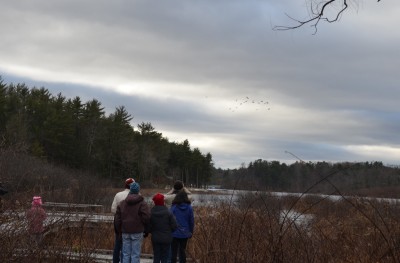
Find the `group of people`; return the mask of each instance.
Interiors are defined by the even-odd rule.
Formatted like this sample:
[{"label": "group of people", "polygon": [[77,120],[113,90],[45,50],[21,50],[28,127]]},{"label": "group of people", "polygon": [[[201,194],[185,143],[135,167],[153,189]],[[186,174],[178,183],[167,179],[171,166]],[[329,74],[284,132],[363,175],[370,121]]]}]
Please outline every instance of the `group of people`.
[{"label": "group of people", "polygon": [[176,263],[178,254],[180,263],[186,262],[186,247],[188,239],[192,237],[194,229],[194,216],[191,204],[191,193],[186,189],[181,181],[176,181],[172,190],[164,195],[160,193],[156,193],[152,198],[154,205],[151,209],[140,194],[140,186],[132,177],[125,180],[125,189],[115,195],[110,211],[114,214],[115,246],[114,245],[113,262],[134,263],[140,263],[141,246],[144,238],[150,234],[153,250],[153,262],[162,263]]},{"label": "group of people", "polygon": [[[113,262],[134,263],[139,263],[143,238],[147,237],[150,233],[153,250],[153,262],[162,263],[176,263],[179,255],[179,262],[182,263],[186,262],[186,247],[188,239],[192,237],[194,229],[194,216],[191,204],[191,194],[181,181],[176,181],[172,190],[165,194],[157,193],[151,198],[154,204],[151,209],[140,193],[140,186],[132,177],[125,180],[125,189],[115,195],[111,208],[111,212],[114,213],[114,219],[115,241],[113,255]],[[26,215],[28,223],[28,230],[34,243],[39,247],[42,243],[44,228],[44,222],[47,217],[46,213],[42,206],[42,198],[34,195],[31,208],[27,211]]]}]

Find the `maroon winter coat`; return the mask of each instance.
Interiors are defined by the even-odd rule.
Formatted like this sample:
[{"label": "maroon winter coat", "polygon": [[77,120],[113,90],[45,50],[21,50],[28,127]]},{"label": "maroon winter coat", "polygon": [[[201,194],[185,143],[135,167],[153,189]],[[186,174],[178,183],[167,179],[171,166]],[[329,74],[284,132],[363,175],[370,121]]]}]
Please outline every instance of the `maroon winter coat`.
[{"label": "maroon winter coat", "polygon": [[138,233],[143,233],[147,228],[149,224],[150,216],[150,210],[147,204],[142,196],[137,194],[128,194],[125,200],[121,201],[117,208],[115,216],[115,221],[116,229],[121,233],[127,233],[131,234]]},{"label": "maroon winter coat", "polygon": [[45,210],[40,206],[32,206],[27,212],[26,214],[28,222],[28,230],[30,234],[38,234],[44,232],[44,228],[43,223],[47,217]]}]

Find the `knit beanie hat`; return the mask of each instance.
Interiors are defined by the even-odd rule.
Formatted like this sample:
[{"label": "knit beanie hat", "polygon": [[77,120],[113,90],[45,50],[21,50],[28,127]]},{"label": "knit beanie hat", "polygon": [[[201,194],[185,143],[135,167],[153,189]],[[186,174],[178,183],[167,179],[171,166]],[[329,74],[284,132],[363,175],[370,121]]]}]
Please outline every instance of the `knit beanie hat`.
[{"label": "knit beanie hat", "polygon": [[173,187],[175,191],[176,190],[178,191],[181,190],[183,187],[183,182],[182,182],[178,180],[178,181],[175,182]]},{"label": "knit beanie hat", "polygon": [[32,205],[35,206],[41,206],[42,204],[42,200],[40,196],[34,196],[33,198]]},{"label": "knit beanie hat", "polygon": [[136,181],[132,178],[127,178],[125,182],[125,188],[129,189],[131,184],[132,183]]},{"label": "knit beanie hat", "polygon": [[159,193],[157,193],[157,194],[153,196],[152,200],[153,200],[155,205],[158,206],[164,206],[165,202],[164,204],[164,195]]},{"label": "knit beanie hat", "polygon": [[133,194],[138,194],[140,190],[140,185],[138,183],[134,182],[130,185],[130,192],[128,193]]}]

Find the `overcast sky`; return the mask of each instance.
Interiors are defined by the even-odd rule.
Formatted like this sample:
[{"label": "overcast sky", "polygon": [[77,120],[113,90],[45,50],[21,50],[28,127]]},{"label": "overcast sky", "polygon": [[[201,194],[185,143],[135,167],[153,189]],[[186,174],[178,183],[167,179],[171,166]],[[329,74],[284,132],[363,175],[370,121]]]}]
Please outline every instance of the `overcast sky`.
[{"label": "overcast sky", "polygon": [[297,19],[308,18],[307,0],[171,0],[165,1],[83,0],[26,0],[16,1],[0,0],[0,73],[5,83],[25,83],[29,86],[45,87],[55,95],[60,92],[68,98],[78,96],[84,101],[99,99],[109,114],[122,104],[133,117],[132,124],[135,128],[142,122],[150,122],[156,130],[172,141],[181,142],[187,138],[192,148],[197,147],[204,153],[211,152],[216,168],[237,168],[257,159],[290,163],[296,161],[295,156],[305,161],[351,161],[381,161],[385,164],[400,164],[400,1],[396,0],[353,0],[339,22],[331,24],[321,23],[315,36],[311,26],[295,30],[278,32],[271,29],[276,25],[294,25],[285,13]]}]

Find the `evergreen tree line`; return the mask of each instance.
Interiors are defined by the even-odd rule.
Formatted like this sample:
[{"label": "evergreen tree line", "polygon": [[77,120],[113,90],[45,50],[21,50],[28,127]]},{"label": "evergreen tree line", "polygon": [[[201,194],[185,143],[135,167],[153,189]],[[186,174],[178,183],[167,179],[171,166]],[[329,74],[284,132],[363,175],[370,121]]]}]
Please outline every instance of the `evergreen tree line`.
[{"label": "evergreen tree line", "polygon": [[249,190],[293,192],[301,193],[305,192],[331,194],[350,194],[371,195],[393,197],[400,197],[399,189],[400,183],[400,169],[397,167],[390,167],[384,166],[382,162],[357,162],[353,163],[349,162],[334,163],[326,162],[297,162],[290,165],[276,161],[268,161],[259,159],[249,163],[247,167],[243,165],[241,168],[230,170],[216,169],[216,179],[215,183],[220,184],[225,188],[245,189]]},{"label": "evergreen tree line", "polygon": [[188,139],[182,142],[171,142],[153,127],[151,123],[143,122],[137,125],[136,130],[131,124],[132,117],[123,105],[118,107],[107,117],[100,101],[95,99],[84,102],[77,96],[73,98],[66,98],[60,93],[54,96],[45,88],[30,88],[23,84],[6,84],[0,76],[0,147],[5,149],[10,147],[56,164],[61,164],[72,168],[89,172],[111,179],[120,179],[132,177],[143,183],[160,184],[168,183],[177,179],[183,180],[186,184],[203,185],[209,181],[213,170],[212,154],[204,154],[197,148],[191,149]]}]

